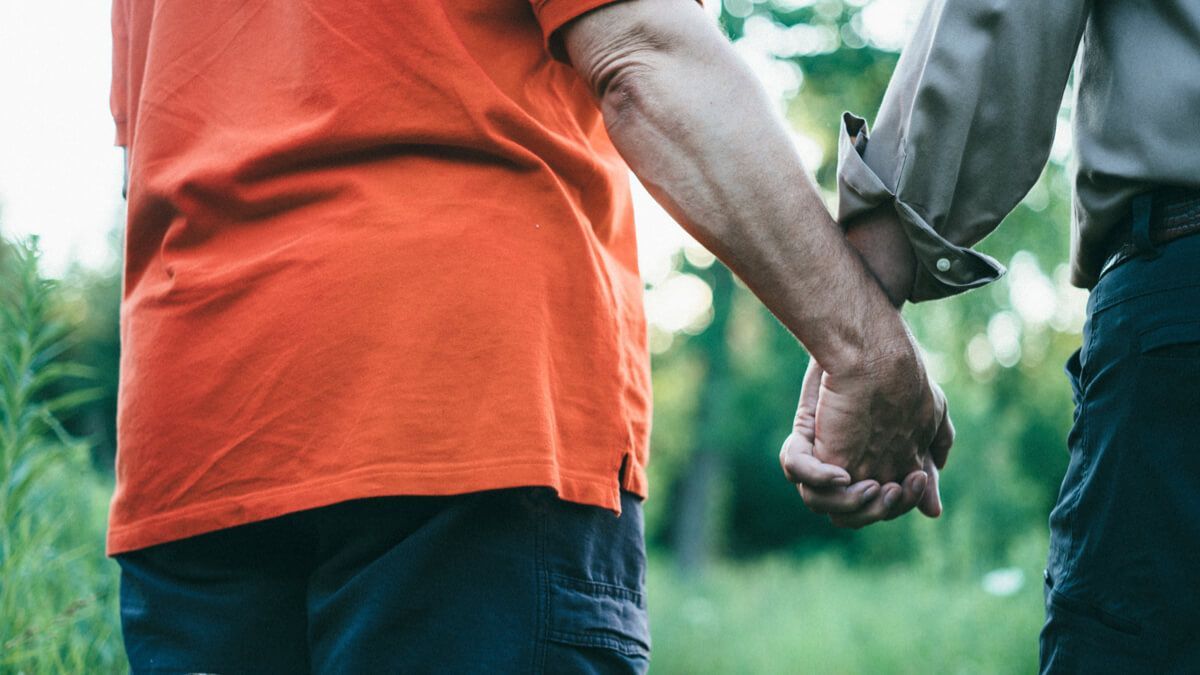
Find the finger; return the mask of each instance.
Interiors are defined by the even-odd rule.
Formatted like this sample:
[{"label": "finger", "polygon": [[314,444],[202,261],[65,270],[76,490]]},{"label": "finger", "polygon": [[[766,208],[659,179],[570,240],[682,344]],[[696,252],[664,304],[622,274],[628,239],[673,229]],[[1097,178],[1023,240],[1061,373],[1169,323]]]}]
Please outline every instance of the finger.
[{"label": "finger", "polygon": [[919,505],[920,512],[931,518],[936,518],[940,516],[943,509],[940,494],[939,485],[940,473],[932,457],[927,457],[925,464],[925,470],[929,476],[927,489]]},{"label": "finger", "polygon": [[785,441],[780,454],[781,467],[790,482],[817,488],[847,486],[851,484],[851,476],[846,470],[838,466],[822,462],[814,457],[812,451],[813,446],[811,440],[798,433],[793,433]]},{"label": "finger", "polygon": [[810,359],[802,385],[801,393],[794,424],[794,431],[812,437],[815,433],[815,418],[820,392],[820,386],[823,370],[815,360]]},{"label": "finger", "polygon": [[791,482],[811,486],[811,488],[843,488],[850,483],[850,473],[846,472],[845,468],[824,462],[812,456],[812,444],[805,441],[796,441],[793,434],[784,443],[784,447],[779,454],[779,463],[784,469],[784,473]]},{"label": "finger", "polygon": [[901,494],[888,512],[886,519],[890,520],[900,517],[915,508],[921,501],[926,491],[928,483],[928,474],[922,470],[917,470],[910,473],[901,484]]},{"label": "finger", "polygon": [[810,360],[806,373],[792,433],[784,442],[780,455],[781,467],[790,481],[816,487],[848,486],[851,482],[850,474],[842,467],[822,462],[814,457],[815,415],[819,395],[822,370],[815,360]]},{"label": "finger", "polygon": [[824,514],[851,514],[862,510],[864,506],[872,502],[879,493],[880,487],[876,481],[866,480],[847,487],[814,488],[803,484],[797,487],[805,503],[813,512]]},{"label": "finger", "polygon": [[836,514],[831,516],[831,522],[837,527],[853,529],[858,529],[885,519],[889,511],[893,508],[900,498],[903,490],[899,484],[889,483],[880,488],[879,497],[869,502],[863,509],[852,513]]},{"label": "finger", "polygon": [[955,439],[955,430],[948,408],[945,404],[945,400],[940,388],[934,389],[941,398],[943,405],[943,417],[930,447],[930,452],[937,469],[944,468]]}]

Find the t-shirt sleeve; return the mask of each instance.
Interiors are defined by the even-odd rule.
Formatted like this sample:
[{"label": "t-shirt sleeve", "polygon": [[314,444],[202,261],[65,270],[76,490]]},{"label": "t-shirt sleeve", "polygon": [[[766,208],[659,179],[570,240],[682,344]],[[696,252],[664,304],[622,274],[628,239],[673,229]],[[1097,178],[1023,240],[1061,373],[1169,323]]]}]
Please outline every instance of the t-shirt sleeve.
[{"label": "t-shirt sleeve", "polygon": [[110,107],[116,128],[115,145],[128,148],[128,54],[129,50],[128,11],[126,0],[113,0],[112,9],[112,72],[110,98]]},{"label": "t-shirt sleeve", "polygon": [[540,25],[547,48],[555,58],[566,61],[566,55],[558,31],[568,23],[586,13],[619,0],[531,0],[533,11]]},{"label": "t-shirt sleeve", "polygon": [[560,28],[577,18],[599,7],[610,5],[620,0],[530,0],[533,5],[533,12],[541,27],[541,35],[545,37],[547,46],[552,46],[554,37]]},{"label": "t-shirt sleeve", "polygon": [[[558,31],[569,22],[590,11],[622,0],[531,0],[533,11],[541,27],[547,49],[556,58],[565,62],[567,58]],[[697,0],[702,6],[705,0]]]}]

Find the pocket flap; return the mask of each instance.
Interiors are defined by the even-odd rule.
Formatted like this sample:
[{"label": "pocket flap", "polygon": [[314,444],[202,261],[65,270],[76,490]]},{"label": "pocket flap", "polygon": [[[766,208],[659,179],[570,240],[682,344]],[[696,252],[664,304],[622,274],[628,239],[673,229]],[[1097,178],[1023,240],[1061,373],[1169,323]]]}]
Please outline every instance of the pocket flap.
[{"label": "pocket flap", "polygon": [[650,649],[649,630],[644,597],[642,593],[619,586],[551,574],[549,580],[549,639],[578,646],[609,648],[627,655],[648,656]]},{"label": "pocket flap", "polygon": [[1139,337],[1139,350],[1141,354],[1145,355],[1157,352],[1175,352],[1184,347],[1182,355],[1195,355],[1200,356],[1200,321],[1194,321],[1164,325],[1149,329],[1141,333]]}]

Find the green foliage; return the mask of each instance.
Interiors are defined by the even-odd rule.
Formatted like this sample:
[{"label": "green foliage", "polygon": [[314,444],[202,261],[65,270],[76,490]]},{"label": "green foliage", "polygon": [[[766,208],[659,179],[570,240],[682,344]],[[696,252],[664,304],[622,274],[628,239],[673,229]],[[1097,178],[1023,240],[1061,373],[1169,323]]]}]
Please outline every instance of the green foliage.
[{"label": "green foliage", "polygon": [[57,288],[38,275],[37,241],[12,246],[0,243],[0,525],[0,663],[0,671],[21,673],[122,672],[124,659],[116,639],[116,579],[112,563],[104,559],[102,536],[108,489],[89,467],[87,446],[69,435],[56,417],[98,397],[98,389],[89,385],[62,386],[67,381],[81,382],[95,377],[95,369],[59,358],[69,348],[66,324],[56,319]]},{"label": "green foliage", "polygon": [[[90,383],[98,389],[97,397],[62,416],[63,426],[74,435],[86,438],[90,447],[94,466],[104,473],[111,474],[116,450],[116,417],[120,351],[119,314],[122,286],[121,270],[118,261],[104,268],[94,269],[76,266],[68,271],[61,286],[60,297],[63,315],[72,327],[73,340],[64,357],[75,362],[89,364],[96,372]],[[114,251],[121,251],[121,229],[115,229],[109,239]]]}]

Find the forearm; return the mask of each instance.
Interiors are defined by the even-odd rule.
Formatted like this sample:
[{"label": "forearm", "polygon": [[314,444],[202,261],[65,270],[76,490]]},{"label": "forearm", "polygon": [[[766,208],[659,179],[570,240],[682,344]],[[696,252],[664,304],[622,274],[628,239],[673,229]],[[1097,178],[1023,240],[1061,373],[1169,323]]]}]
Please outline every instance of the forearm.
[{"label": "forearm", "polygon": [[622,63],[620,55],[586,76],[595,84],[611,139],[647,188],[692,235],[727,264],[830,372],[855,367],[865,358],[884,353],[907,335],[901,320],[827,212],[800,161],[787,130],[772,109],[756,79],[718,33],[693,30],[680,42],[660,39],[654,52],[636,52]]}]

